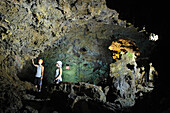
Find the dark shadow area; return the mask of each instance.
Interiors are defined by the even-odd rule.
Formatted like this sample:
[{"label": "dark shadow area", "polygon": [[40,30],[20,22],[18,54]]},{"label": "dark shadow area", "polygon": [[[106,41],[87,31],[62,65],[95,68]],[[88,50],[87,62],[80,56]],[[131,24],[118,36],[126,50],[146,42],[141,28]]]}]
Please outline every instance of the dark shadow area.
[{"label": "dark shadow area", "polygon": [[[36,72],[36,66],[35,68],[32,64],[32,62],[30,59],[28,62],[27,60],[25,64],[22,69],[21,71],[20,69],[20,73],[19,71],[17,75],[20,79],[20,80],[24,81],[28,81],[29,82],[34,83],[34,79]],[[34,61],[37,63],[37,60]]]},{"label": "dark shadow area", "polygon": [[[19,71],[17,75],[20,79],[20,80],[25,81],[32,82],[30,83],[34,84],[35,75],[36,75],[37,68],[33,66],[32,61],[33,60],[28,60],[30,61],[26,61],[25,65],[23,67],[21,71],[20,69],[20,73]],[[44,69],[44,74],[42,84],[43,82],[43,86],[41,87],[44,87],[48,85],[47,78],[48,78],[48,74],[46,74],[46,70],[45,71]],[[42,64],[44,67],[46,69],[46,68],[48,64],[44,59],[45,58],[40,57],[36,57],[38,58],[34,59],[35,64],[38,64],[38,59],[43,59],[43,64]]]},{"label": "dark shadow area", "polygon": [[136,113],[136,112],[141,113],[148,113],[152,112],[156,113],[165,112],[169,112],[170,103],[164,100],[169,100],[169,97],[166,95],[169,95],[169,78],[168,73],[169,67],[164,65],[169,65],[168,61],[169,61],[167,57],[166,59],[166,54],[168,50],[169,41],[168,36],[169,38],[169,30],[168,32],[169,26],[169,18],[168,11],[169,13],[169,8],[167,5],[168,3],[164,1],[152,1],[154,0],[148,1],[145,0],[133,2],[135,1],[128,1],[126,2],[122,0],[106,0],[107,5],[109,8],[117,10],[119,14],[119,17],[124,20],[127,20],[127,22],[130,22],[140,29],[144,29],[142,28],[145,27],[146,31],[150,33],[153,33],[158,34],[159,38],[160,39],[156,42],[157,44],[155,51],[152,51],[151,55],[149,59],[150,62],[153,62],[153,66],[155,67],[159,74],[159,78],[156,81],[154,90],[150,93],[145,95],[141,98],[137,100],[137,102],[133,108],[133,112]]}]

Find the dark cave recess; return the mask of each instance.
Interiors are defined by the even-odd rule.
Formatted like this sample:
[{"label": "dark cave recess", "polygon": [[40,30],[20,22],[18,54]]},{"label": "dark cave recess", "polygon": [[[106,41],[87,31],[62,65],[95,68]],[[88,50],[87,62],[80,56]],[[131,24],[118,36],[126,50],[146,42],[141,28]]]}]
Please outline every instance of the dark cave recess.
[{"label": "dark cave recess", "polygon": [[[169,25],[170,25],[168,11],[169,9],[167,5],[168,4],[167,1],[159,1],[149,0],[151,1],[146,0],[138,1],[134,1],[112,0],[106,0],[106,4],[108,8],[113,9],[115,9],[119,14],[119,18],[127,21],[128,22],[132,23],[135,27],[139,27],[139,29],[143,29],[144,26],[146,30],[146,31],[150,33],[154,33],[158,35],[159,36],[159,40],[157,42],[157,46],[158,44],[156,51],[151,55],[151,59],[159,72],[162,73],[162,76],[166,73],[167,67],[166,67],[163,69],[161,68],[164,64],[161,59],[164,59],[165,55],[164,53],[166,53],[168,48],[169,43],[168,45]],[[164,83],[165,77],[162,77],[161,78],[163,83]]]},{"label": "dark cave recess", "polygon": [[165,96],[165,95],[169,95],[169,80],[167,75],[168,71],[168,66],[164,66],[165,64],[166,58],[165,54],[167,53],[169,46],[169,38],[168,40],[169,34],[169,25],[170,25],[168,13],[169,9],[167,1],[155,1],[151,0],[151,1],[142,0],[141,2],[137,1],[136,2],[132,1],[128,1],[126,2],[122,0],[105,0],[108,8],[117,10],[119,14],[119,18],[131,23],[136,27],[139,27],[141,30],[144,26],[146,30],[146,31],[150,33],[154,33],[158,35],[159,35],[159,39],[157,42],[157,47],[150,57],[156,69],[159,73],[159,78],[156,84],[158,84],[157,85],[152,93],[146,95],[142,98],[138,100],[136,104],[133,108],[133,112],[135,112],[144,113],[142,112],[148,113],[152,112],[159,113],[163,111],[165,112],[169,112],[168,107],[168,103],[167,101],[166,106],[164,102],[161,103],[162,100],[166,98],[166,99],[170,98]]},{"label": "dark cave recess", "polygon": [[119,18],[125,20],[132,23],[133,24],[137,27],[145,27],[148,32],[153,32],[157,34],[159,34],[166,31],[166,29],[164,29],[168,27],[169,20],[168,22],[169,15],[168,17],[167,13],[168,15],[168,7],[166,2],[164,1],[156,1],[152,0],[148,1],[149,0],[136,1],[132,1],[114,0],[106,0],[106,4],[108,8],[113,9],[115,9],[119,14]]}]

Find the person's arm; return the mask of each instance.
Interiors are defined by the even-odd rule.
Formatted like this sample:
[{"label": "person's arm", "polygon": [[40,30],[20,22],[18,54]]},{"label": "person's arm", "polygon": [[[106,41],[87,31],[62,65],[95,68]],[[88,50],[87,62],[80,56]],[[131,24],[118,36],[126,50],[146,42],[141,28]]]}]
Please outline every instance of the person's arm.
[{"label": "person's arm", "polygon": [[43,79],[44,70],[44,66],[42,66],[42,75],[41,79]]},{"label": "person's arm", "polygon": [[59,69],[60,74],[56,77],[56,81],[62,74],[62,68]]},{"label": "person's arm", "polygon": [[34,64],[34,60],[32,58],[32,63],[35,67],[39,66]]}]

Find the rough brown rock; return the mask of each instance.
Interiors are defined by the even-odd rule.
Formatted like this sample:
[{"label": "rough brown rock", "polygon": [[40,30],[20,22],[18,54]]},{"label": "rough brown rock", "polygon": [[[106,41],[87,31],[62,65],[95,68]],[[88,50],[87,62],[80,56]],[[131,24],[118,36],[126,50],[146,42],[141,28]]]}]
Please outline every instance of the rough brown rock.
[{"label": "rough brown rock", "polygon": [[[146,56],[151,52],[147,50],[151,46],[149,41],[143,33],[139,33],[133,26],[127,27],[125,21],[118,19],[118,13],[114,10],[107,8],[105,0],[88,0],[84,1],[80,0],[61,0],[57,1],[53,0],[1,0],[0,3],[0,82],[0,93],[0,98],[2,97],[0,108],[2,112],[10,111],[8,109],[16,109],[12,112],[18,112],[22,107],[22,96],[25,92],[25,90],[33,89],[33,85],[29,83],[21,81],[17,75],[32,58],[36,58],[42,53],[49,48],[57,47],[61,40],[65,35],[69,37],[73,37],[75,32],[82,41],[84,34],[89,36],[85,38],[89,38],[96,39],[93,41],[104,40],[108,40],[105,42],[112,40],[120,38],[127,38],[134,41],[139,49],[141,55]],[[100,49],[93,50],[93,46],[89,46],[88,50],[92,53],[92,57],[96,54],[100,55]],[[87,46],[91,44],[95,46],[95,42],[87,43]],[[78,56],[75,51],[70,52]],[[100,99],[104,99],[104,94],[103,97],[96,97]],[[102,50],[102,53],[107,54],[107,52],[103,52],[105,50]],[[26,75],[22,74],[23,79]],[[98,43],[97,42],[98,46],[103,43]],[[7,106],[3,103],[9,103]],[[87,42],[82,43],[84,46]],[[77,32],[80,30],[85,32]],[[94,94],[91,98],[95,98]],[[11,100],[6,100],[7,97]],[[27,107],[28,110],[32,108]],[[79,51],[83,54],[83,51]],[[92,88],[92,89],[96,90],[96,88]],[[111,106],[107,104],[106,106]],[[81,46],[77,47],[80,48]]]}]

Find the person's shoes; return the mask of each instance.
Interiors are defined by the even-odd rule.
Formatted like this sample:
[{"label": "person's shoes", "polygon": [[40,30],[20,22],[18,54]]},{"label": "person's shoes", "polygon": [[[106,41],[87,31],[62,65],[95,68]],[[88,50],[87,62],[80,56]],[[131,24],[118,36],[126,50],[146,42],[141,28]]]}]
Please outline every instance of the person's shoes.
[{"label": "person's shoes", "polygon": [[41,90],[37,91],[40,92],[41,92]]}]

